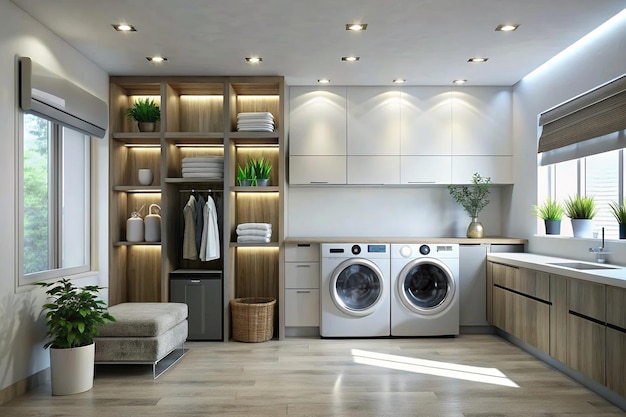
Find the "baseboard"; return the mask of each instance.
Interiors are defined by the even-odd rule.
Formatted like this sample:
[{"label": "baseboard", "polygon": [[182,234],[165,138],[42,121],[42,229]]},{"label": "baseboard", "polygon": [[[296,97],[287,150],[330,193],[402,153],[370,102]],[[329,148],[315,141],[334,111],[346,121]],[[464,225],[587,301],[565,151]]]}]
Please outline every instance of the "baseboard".
[{"label": "baseboard", "polygon": [[319,327],[285,327],[285,337],[294,337],[315,338],[319,338],[320,336]]},{"label": "baseboard", "polygon": [[495,327],[491,326],[492,325],[467,326],[461,325],[460,328],[460,334],[495,334]]},{"label": "baseboard", "polygon": [[1,390],[0,391],[0,405],[4,404],[26,393],[43,384],[50,382],[50,367],[43,370],[26,378],[11,385]]}]

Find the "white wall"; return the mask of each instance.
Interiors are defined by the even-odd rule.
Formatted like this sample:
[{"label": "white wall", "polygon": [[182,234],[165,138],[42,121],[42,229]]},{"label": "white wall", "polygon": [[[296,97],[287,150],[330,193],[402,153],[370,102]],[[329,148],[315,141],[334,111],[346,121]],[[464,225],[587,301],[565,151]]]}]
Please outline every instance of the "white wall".
[{"label": "white wall", "polygon": [[[17,288],[17,251],[16,206],[17,114],[17,65],[16,56],[27,56],[51,70],[62,75],[108,103],[108,75],[102,70],[25,13],[7,0],[0,0],[0,102],[0,179],[0,228],[2,235],[0,242],[0,264],[3,268],[0,277],[0,390],[42,370],[49,366],[48,352],[42,348],[45,329],[40,312],[43,299],[41,289]],[[100,268],[99,272],[80,280],[77,284],[97,283],[101,285],[107,285],[108,268],[107,233],[108,146],[106,140],[93,141],[96,160],[94,165],[97,171],[94,192],[97,199],[93,204],[96,215],[93,230],[94,238],[97,242],[93,263]]]},{"label": "white wall", "polygon": [[[593,260],[593,255],[586,250],[590,247],[599,245],[597,240],[535,236],[537,223],[532,211],[532,205],[537,203],[537,117],[541,112],[589,90],[626,72],[626,25],[626,9],[622,13],[525,78],[514,87],[513,107],[514,111],[513,126],[515,150],[514,185],[505,231],[507,235],[520,236],[529,238],[529,251],[550,255]],[[615,253],[608,259],[614,263],[626,263],[626,242],[613,241],[607,244],[608,250]]]}]

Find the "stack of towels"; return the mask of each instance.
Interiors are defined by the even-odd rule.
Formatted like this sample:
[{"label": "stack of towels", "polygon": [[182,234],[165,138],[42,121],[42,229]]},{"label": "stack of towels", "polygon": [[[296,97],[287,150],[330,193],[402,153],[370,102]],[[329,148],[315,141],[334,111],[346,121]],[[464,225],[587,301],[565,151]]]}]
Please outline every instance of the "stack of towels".
[{"label": "stack of towels", "polygon": [[273,115],[269,112],[246,112],[244,113],[238,113],[237,116],[238,121],[237,126],[238,131],[259,131],[274,132],[274,120]]},{"label": "stack of towels", "polygon": [[197,178],[220,179],[224,179],[224,160],[223,156],[199,156],[195,157],[185,157],[182,161],[182,178]]},{"label": "stack of towels", "polygon": [[236,229],[237,237],[237,242],[242,243],[268,243],[271,241],[272,229],[272,225],[265,223],[243,223],[238,225]]}]

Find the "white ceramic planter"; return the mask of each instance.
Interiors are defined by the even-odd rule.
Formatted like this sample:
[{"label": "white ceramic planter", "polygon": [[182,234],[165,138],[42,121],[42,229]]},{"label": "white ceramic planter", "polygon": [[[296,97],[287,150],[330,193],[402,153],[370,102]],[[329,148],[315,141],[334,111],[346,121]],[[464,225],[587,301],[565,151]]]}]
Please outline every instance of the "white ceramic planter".
[{"label": "white ceramic planter", "polygon": [[77,348],[63,349],[58,349],[50,348],[52,395],[68,395],[80,393],[92,389],[94,376],[95,345],[93,344]]},{"label": "white ceramic planter", "polygon": [[571,219],[572,226],[573,232],[574,237],[585,238],[593,238],[593,219]]}]

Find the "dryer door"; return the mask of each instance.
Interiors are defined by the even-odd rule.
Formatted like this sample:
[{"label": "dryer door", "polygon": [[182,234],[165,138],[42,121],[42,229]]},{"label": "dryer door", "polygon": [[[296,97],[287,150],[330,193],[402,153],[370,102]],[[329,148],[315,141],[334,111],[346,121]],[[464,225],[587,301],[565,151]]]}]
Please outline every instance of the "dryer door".
[{"label": "dryer door", "polygon": [[414,312],[423,315],[430,315],[437,314],[445,310],[449,306],[453,299],[456,290],[455,281],[451,271],[443,262],[433,258],[418,258],[408,263],[401,271],[397,281],[397,291],[402,302],[405,307]]},{"label": "dryer door", "polygon": [[330,291],[331,297],[338,309],[348,315],[358,317],[366,316],[372,314],[379,306],[383,302],[385,289],[383,274],[378,266],[367,259],[353,258],[345,261],[338,265],[334,271],[330,281]]}]

